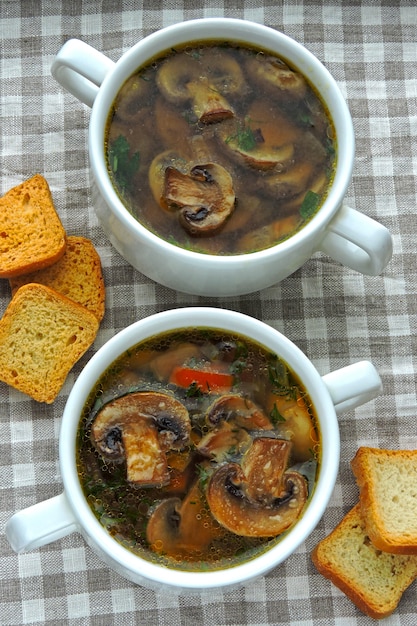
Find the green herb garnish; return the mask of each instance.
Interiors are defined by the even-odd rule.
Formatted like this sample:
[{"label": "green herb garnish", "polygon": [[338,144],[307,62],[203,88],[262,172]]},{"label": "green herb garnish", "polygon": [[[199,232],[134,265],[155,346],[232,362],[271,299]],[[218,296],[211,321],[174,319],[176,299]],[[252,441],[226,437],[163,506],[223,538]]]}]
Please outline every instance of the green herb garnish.
[{"label": "green herb garnish", "polygon": [[201,488],[204,490],[207,485],[208,482],[212,473],[207,468],[200,464],[197,464],[196,467],[199,477],[200,483]]},{"label": "green herb garnish", "polygon": [[117,139],[111,144],[109,151],[109,163],[115,179],[122,192],[126,190],[132,185],[132,178],[138,169],[139,166],[140,156],[139,152],[136,152],[132,155],[130,155],[130,146],[125,136],[119,135]]},{"label": "green herb garnish", "polygon": [[270,416],[271,420],[274,426],[275,426],[279,423],[285,422],[286,420],[285,419],[279,411],[276,405],[276,403],[275,402],[272,411],[271,409]]},{"label": "green herb garnish", "polygon": [[240,125],[236,133],[230,136],[226,139],[226,143],[236,143],[238,148],[241,150],[248,152],[252,150],[257,146],[257,142],[256,134],[247,123],[243,125]]},{"label": "green herb garnish", "polygon": [[297,394],[296,389],[290,382],[287,368],[283,362],[277,357],[275,357],[275,361],[270,363],[268,369],[269,378],[271,385],[271,390],[275,395],[282,396],[286,396],[290,398],[296,398]]},{"label": "green herb garnish", "polygon": [[306,219],[310,217],[315,213],[319,206],[320,200],[320,195],[310,189],[306,194],[300,208],[300,214],[303,219]]},{"label": "green herb garnish", "polygon": [[186,391],[186,397],[200,397],[203,395],[199,385],[195,382],[192,382]]}]

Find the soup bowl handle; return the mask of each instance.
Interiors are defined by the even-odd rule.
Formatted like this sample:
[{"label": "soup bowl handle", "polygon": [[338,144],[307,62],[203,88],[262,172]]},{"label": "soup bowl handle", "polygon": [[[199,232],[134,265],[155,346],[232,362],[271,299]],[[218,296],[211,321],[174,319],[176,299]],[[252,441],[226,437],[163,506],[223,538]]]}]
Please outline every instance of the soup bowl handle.
[{"label": "soup bowl handle", "polygon": [[50,543],[59,539],[78,530],[78,525],[67,500],[65,493],[59,495],[24,509],[14,514],[8,521],[5,528],[5,534],[13,550],[18,553],[29,551]]},{"label": "soup bowl handle", "polygon": [[108,72],[114,67],[115,63],[106,56],[91,46],[82,41],[75,39],[71,39],[64,44],[55,58],[51,67],[51,73],[57,81],[62,86],[79,100],[88,106],[92,107],[100,86]]},{"label": "soup bowl handle", "polygon": [[385,268],[392,256],[393,249],[392,238],[389,232],[385,227],[369,217],[347,206],[343,205],[328,226],[326,234],[319,246],[320,250],[342,264],[365,275],[378,276]]},{"label": "soup bowl handle", "polygon": [[361,361],[351,365],[341,368],[323,376],[322,379],[329,392],[337,414],[353,409],[377,397],[382,391],[382,383],[379,375],[376,369],[370,361]]}]

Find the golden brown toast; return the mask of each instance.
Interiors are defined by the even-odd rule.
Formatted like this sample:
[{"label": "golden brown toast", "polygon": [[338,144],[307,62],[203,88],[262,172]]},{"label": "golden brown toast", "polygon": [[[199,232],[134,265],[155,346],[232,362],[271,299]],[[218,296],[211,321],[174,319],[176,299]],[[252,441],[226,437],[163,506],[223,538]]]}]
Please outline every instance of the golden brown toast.
[{"label": "golden brown toast", "polygon": [[400,555],[383,552],[376,548],[369,539],[359,504],[357,504],[346,515],[332,532],[315,547],[312,554],[312,560],[319,572],[327,578],[349,597],[362,612],[375,619],[380,619],[388,616],[395,610],[405,590],[417,577],[417,555]]},{"label": "golden brown toast", "polygon": [[104,315],[105,307],[105,289],[100,258],[94,246],[90,240],[83,237],[68,236],[66,249],[64,255],[55,263],[47,268],[13,278],[9,280],[13,296],[22,285],[29,283],[40,283],[52,288],[85,307],[95,314],[100,323]]},{"label": "golden brown toast", "polygon": [[95,315],[82,306],[50,288],[40,284],[30,283],[17,290],[0,321],[0,380],[12,386],[40,402],[50,403],[54,401],[72,367],[92,344],[97,334],[99,323]]},{"label": "golden brown toast", "polygon": [[36,174],[31,178],[7,192],[0,200],[0,278],[9,278],[40,269],[55,263],[64,254],[66,243],[66,234],[55,208],[48,184],[43,176]]},{"label": "golden brown toast", "polygon": [[359,500],[368,535],[376,547],[387,552],[402,554],[417,554],[417,450],[391,450],[366,447],[360,447],[351,462],[351,466],[359,488],[360,493]]}]

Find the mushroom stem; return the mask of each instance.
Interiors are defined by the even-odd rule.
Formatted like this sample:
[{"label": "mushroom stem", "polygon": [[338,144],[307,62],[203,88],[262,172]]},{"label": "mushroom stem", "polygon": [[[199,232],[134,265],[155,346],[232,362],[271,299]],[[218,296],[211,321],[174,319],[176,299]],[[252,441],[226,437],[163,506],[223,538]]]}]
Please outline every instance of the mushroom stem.
[{"label": "mushroom stem", "polygon": [[126,461],[127,471],[127,479],[131,482],[143,485],[163,485],[169,481],[169,476],[165,452],[170,449],[181,449],[188,445],[191,427],[187,408],[171,395],[155,392],[135,392],[111,401],[100,410],[93,421],[91,429],[91,439],[93,444],[105,460],[115,462]]},{"label": "mushroom stem", "polygon": [[139,483],[143,485],[163,485],[169,483],[169,474],[165,455],[161,448],[158,437],[158,432],[154,425],[148,423],[147,420],[139,420],[136,422],[127,424],[122,431],[122,438],[124,450],[127,451],[126,458],[127,480],[130,482]]},{"label": "mushroom stem", "polygon": [[[212,515],[225,528],[238,535],[252,537],[271,537],[279,535],[293,525],[299,517],[307,501],[308,492],[306,479],[297,472],[283,471],[289,452],[289,442],[277,447],[277,440],[264,438],[261,443],[247,453],[251,458],[242,464],[230,463],[224,465],[214,472],[208,484],[206,496]],[[258,461],[256,458],[260,451],[261,447],[261,453]]]},{"label": "mushroom stem", "polygon": [[192,100],[192,104],[193,110],[200,122],[204,124],[210,124],[219,122],[234,117],[234,110],[228,102],[218,91],[215,86],[205,81],[200,82],[192,82],[188,84],[187,88]]},{"label": "mushroom stem", "polygon": [[163,203],[171,210],[179,210],[180,222],[191,235],[209,235],[219,230],[233,211],[235,204],[235,197],[232,178],[225,168],[216,163],[194,164],[187,175],[174,167],[166,167],[165,172],[165,181],[163,193]]},{"label": "mushroom stem", "polygon": [[175,104],[189,102],[198,120],[204,124],[213,124],[234,116],[234,110],[228,100],[229,96],[241,95],[246,89],[243,74],[238,61],[223,51],[219,55],[209,47],[202,49],[200,54],[193,57],[187,54],[176,54],[165,60],[158,71],[157,82],[160,91],[166,99]]}]

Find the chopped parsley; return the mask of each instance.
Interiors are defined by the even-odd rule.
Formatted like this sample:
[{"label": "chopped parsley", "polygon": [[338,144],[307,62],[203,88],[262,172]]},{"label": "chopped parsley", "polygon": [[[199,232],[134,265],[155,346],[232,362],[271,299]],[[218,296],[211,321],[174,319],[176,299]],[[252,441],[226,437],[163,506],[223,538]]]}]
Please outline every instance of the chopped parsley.
[{"label": "chopped parsley", "polygon": [[303,219],[307,219],[315,213],[319,206],[321,196],[315,192],[309,190],[306,194],[300,208],[300,214]]},{"label": "chopped parsley", "polygon": [[272,422],[272,423],[275,427],[278,423],[280,423],[287,421],[285,419],[279,411],[276,405],[276,403],[275,402],[273,408],[270,413],[270,418]]},{"label": "chopped parsley", "polygon": [[189,386],[186,391],[186,397],[200,397],[203,395],[200,387],[197,382],[192,382]]},{"label": "chopped parsley", "polygon": [[239,149],[248,152],[254,149],[258,143],[262,140],[260,130],[255,131],[247,124],[243,124],[238,128],[236,133],[230,136],[226,139],[226,143],[235,143]]},{"label": "chopped parsley", "polygon": [[295,398],[297,394],[296,387],[290,383],[287,367],[278,357],[275,357],[274,361],[269,364],[268,371],[269,378],[271,385],[271,392],[279,396],[287,396],[290,398]]},{"label": "chopped parsley", "polygon": [[137,171],[139,166],[140,158],[139,152],[135,152],[132,156],[130,153],[130,146],[128,141],[124,135],[119,135],[117,139],[112,143],[109,149],[109,163],[115,179],[122,192],[128,190],[132,183],[132,178]]}]

